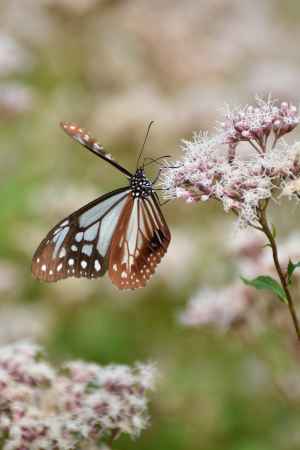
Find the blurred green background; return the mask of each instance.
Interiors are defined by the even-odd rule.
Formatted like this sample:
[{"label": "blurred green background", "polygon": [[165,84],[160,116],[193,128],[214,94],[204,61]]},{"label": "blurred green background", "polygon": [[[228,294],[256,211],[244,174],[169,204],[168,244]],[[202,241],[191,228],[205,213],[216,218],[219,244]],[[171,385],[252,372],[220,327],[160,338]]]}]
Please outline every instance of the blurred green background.
[{"label": "blurred green background", "polygon": [[[72,120],[89,129],[116,159],[132,170],[149,121],[155,120],[145,154],[154,157],[165,154],[180,155],[179,142],[201,129],[212,129],[219,110],[225,102],[241,104],[252,100],[254,94],[272,92],[273,96],[298,103],[300,96],[299,79],[300,3],[296,0],[254,0],[250,2],[218,0],[132,0],[1,0],[0,5],[0,179],[0,345],[26,336],[43,343],[54,359],[80,358],[104,364],[113,362],[130,364],[137,360],[155,360],[161,371],[159,386],[151,401],[152,426],[135,442],[123,437],[112,446],[117,449],[166,450],[294,450],[300,449],[299,406],[284,401],[270,381],[270,370],[256,356],[256,348],[264,347],[276,371],[288,370],[290,363],[282,337],[270,327],[248,346],[234,333],[221,334],[209,329],[189,330],[178,324],[178,313],[200,285],[220,285],[232,277],[233,270],[222,246],[234,221],[213,205],[187,205],[179,201],[170,203],[163,208],[173,236],[169,252],[162,262],[156,275],[145,289],[127,293],[117,291],[106,278],[94,281],[72,279],[53,285],[42,284],[32,279],[30,269],[32,253],[49,229],[63,217],[106,191],[125,185],[122,176],[65,136],[58,125],[61,120]],[[299,222],[294,212],[290,221],[284,214],[278,217],[284,231]]]}]

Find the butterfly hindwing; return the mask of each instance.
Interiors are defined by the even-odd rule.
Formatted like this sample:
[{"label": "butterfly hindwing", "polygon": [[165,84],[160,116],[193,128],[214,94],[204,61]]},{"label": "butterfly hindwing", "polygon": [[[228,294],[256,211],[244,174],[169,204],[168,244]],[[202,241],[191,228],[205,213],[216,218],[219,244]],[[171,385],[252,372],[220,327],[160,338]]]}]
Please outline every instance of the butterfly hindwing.
[{"label": "butterfly hindwing", "polygon": [[41,280],[50,282],[55,281],[69,277],[79,277],[96,278],[104,275],[107,269],[107,257],[111,242],[114,232],[127,200],[127,197],[130,192],[129,188],[121,188],[103,196],[97,199],[75,212],[55,226],[41,243],[34,255],[32,265],[32,272],[35,277]]},{"label": "butterfly hindwing", "polygon": [[144,287],[151,276],[155,271],[156,267],[166,252],[170,241],[170,232],[162,214],[155,193],[146,198],[134,198],[129,196],[114,233],[109,254],[109,275],[113,283],[120,289],[135,289],[140,287]]}]

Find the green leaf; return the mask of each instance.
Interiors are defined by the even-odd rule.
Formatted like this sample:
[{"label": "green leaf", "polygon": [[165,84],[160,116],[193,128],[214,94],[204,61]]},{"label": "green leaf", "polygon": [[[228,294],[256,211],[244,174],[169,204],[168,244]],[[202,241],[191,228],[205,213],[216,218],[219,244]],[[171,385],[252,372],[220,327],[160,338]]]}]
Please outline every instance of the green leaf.
[{"label": "green leaf", "polygon": [[258,290],[268,290],[273,292],[282,302],[287,303],[287,298],[285,293],[283,289],[279,283],[276,280],[269,276],[265,276],[263,275],[257,277],[253,279],[249,279],[242,277],[241,278],[243,282],[247,285],[251,286]]},{"label": "green leaf", "polygon": [[291,284],[292,280],[292,277],[293,273],[296,269],[296,268],[300,267],[300,261],[294,264],[290,259],[289,261],[287,270],[288,280],[288,284]]}]

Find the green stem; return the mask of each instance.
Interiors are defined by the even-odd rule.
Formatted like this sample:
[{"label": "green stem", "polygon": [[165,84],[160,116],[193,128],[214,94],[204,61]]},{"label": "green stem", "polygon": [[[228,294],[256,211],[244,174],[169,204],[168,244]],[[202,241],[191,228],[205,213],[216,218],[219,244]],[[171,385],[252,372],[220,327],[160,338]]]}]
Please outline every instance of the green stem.
[{"label": "green stem", "polygon": [[260,216],[259,220],[262,228],[262,230],[267,237],[269,241],[270,246],[272,250],[274,264],[281,283],[281,285],[286,295],[289,310],[298,339],[300,342],[300,327],[294,304],[288,285],[287,279],[281,266],[279,261],[277,245],[275,238],[269,225],[266,216],[266,206],[260,210]]}]

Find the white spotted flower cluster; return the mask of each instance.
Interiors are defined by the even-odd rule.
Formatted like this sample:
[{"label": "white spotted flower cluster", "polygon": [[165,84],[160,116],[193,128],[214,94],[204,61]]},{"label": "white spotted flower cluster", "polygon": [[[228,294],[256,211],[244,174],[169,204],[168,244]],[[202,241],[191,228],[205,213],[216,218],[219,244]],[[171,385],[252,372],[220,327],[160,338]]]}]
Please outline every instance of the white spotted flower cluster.
[{"label": "white spotted flower cluster", "polygon": [[239,217],[239,224],[243,227],[257,224],[257,210],[265,200],[285,194],[296,198],[300,184],[300,143],[289,145],[283,140],[283,136],[293,130],[299,123],[300,119],[297,108],[293,105],[285,102],[278,105],[270,99],[264,100],[256,97],[256,105],[232,110],[227,109],[223,122],[219,123],[214,136],[210,136],[205,133],[196,134],[191,141],[183,141],[183,159],[169,164],[164,168],[162,176],[162,184],[168,198],[182,198],[188,202],[215,200],[221,202],[226,212],[232,211]]},{"label": "white spotted flower cluster", "polygon": [[137,364],[132,368],[119,365],[100,366],[77,361],[66,364],[58,370],[43,359],[41,348],[31,343],[21,342],[0,348],[0,434],[1,450],[75,450],[101,448],[101,444],[107,439],[112,439],[123,433],[135,436],[148,425],[146,391],[154,387],[155,371],[154,366]]}]

